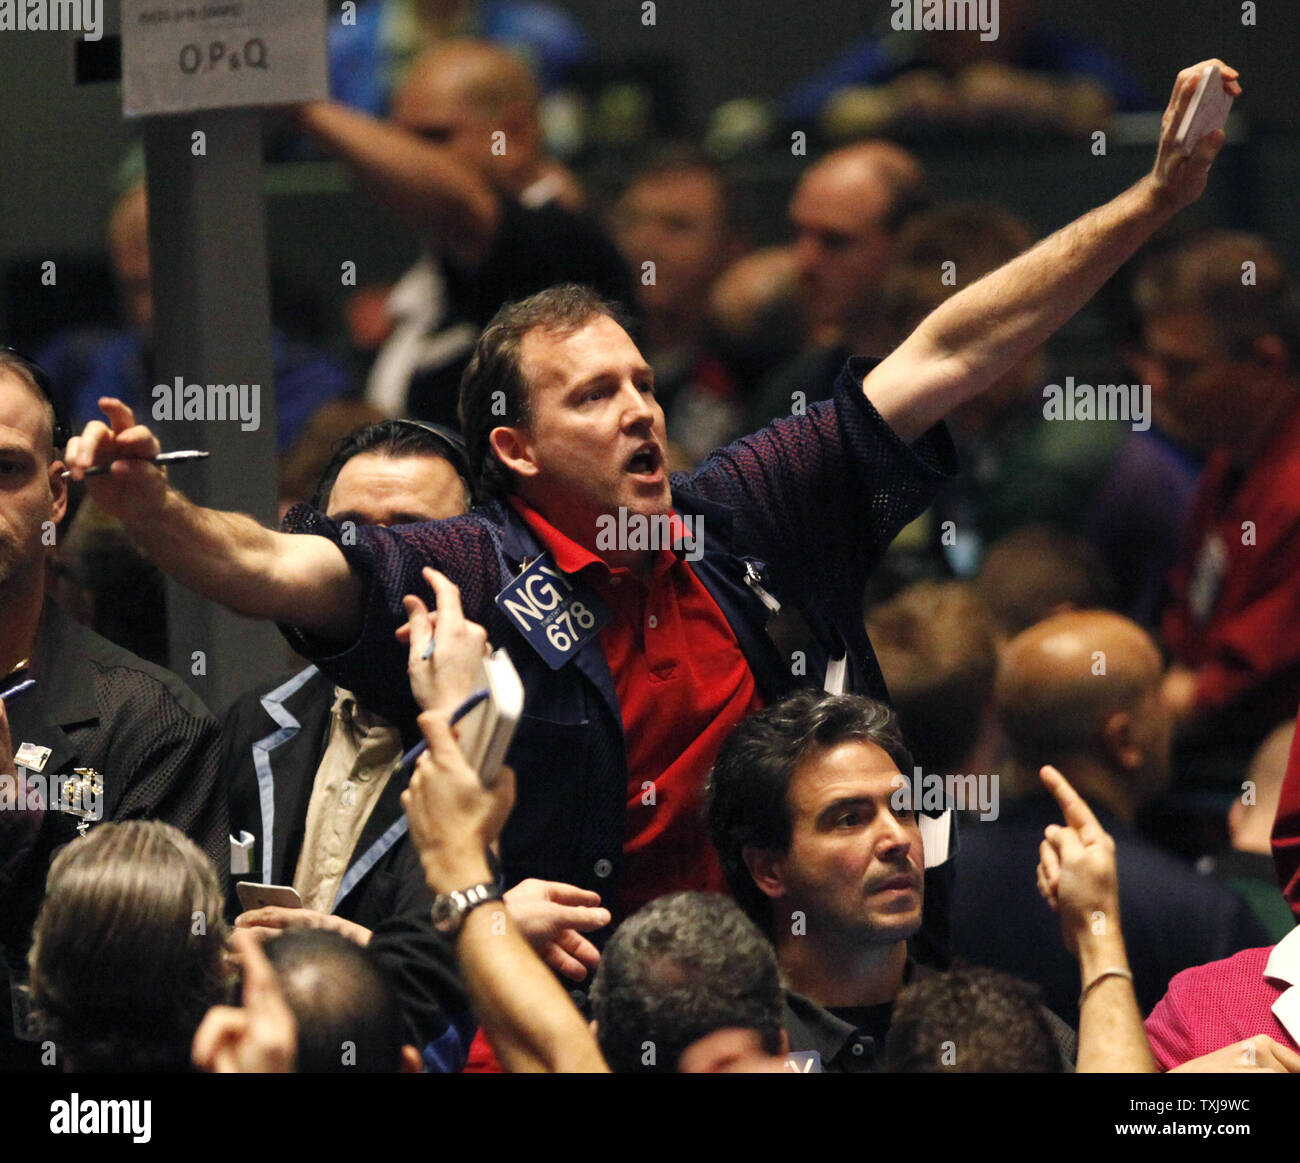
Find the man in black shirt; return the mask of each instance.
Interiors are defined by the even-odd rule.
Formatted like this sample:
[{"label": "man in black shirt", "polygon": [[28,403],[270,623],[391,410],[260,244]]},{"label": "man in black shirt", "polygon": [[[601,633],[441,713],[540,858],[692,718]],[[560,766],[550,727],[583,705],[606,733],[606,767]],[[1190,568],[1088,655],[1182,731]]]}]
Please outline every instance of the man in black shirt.
[{"label": "man in black shirt", "polygon": [[566,281],[589,285],[603,297],[631,306],[634,291],[619,253],[600,229],[575,210],[582,196],[570,174],[542,154],[537,82],[526,66],[502,48],[465,38],[435,48],[415,62],[395,100],[392,121],[379,120],[332,101],[304,105],[297,116],[301,127],[359,176],[366,189],[420,233],[426,253],[397,283],[386,305],[392,331],[377,356],[367,384],[366,398],[390,416],[408,415],[457,427],[456,405],[460,379],[481,330],[502,305]]},{"label": "man in black shirt", "polygon": [[[11,986],[25,981],[31,932],[54,853],[100,820],[161,819],[183,830],[214,863],[224,884],[227,810],[217,782],[218,722],[176,676],[140,659],[73,621],[46,596],[45,556],[66,510],[67,493],[60,453],[63,437],[42,369],[0,347],[0,628],[0,691],[10,695],[0,703],[0,1015],[0,1072],[54,1065],[39,1043],[18,1042],[15,1023],[22,1022],[24,992],[19,990],[11,1009]],[[35,685],[14,691],[29,678]]]},{"label": "man in black shirt", "polygon": [[[742,907],[773,941],[786,987],[785,1027],[796,1066],[811,1072],[873,1072],[880,1071],[894,1003],[906,983],[925,971],[914,963],[907,944],[920,928],[924,887],[924,860],[920,814],[913,810],[913,786],[901,773],[914,771],[893,714],[886,705],[864,697],[803,691],[750,717],[735,730],[722,749],[709,782],[709,826],[730,888]],[[1073,1038],[1061,1022],[1048,1019],[1063,1059],[1070,1056]]]}]

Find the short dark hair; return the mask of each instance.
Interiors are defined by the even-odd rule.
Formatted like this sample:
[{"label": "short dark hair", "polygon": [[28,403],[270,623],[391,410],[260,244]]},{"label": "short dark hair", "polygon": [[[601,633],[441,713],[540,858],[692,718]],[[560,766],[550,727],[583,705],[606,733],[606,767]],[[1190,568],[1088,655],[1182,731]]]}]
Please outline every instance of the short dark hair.
[{"label": "short dark hair", "polygon": [[[1133,301],[1143,319],[1179,310],[1201,311],[1208,317],[1220,350],[1232,360],[1246,359],[1257,339],[1271,334],[1283,340],[1292,372],[1300,365],[1300,305],[1294,285],[1277,253],[1262,237],[1241,232],[1212,230],[1201,232],[1157,250],[1139,268],[1133,283]],[[1243,263],[1253,263],[1254,279],[1249,283],[1243,282]]]},{"label": "short dark hair", "polygon": [[630,324],[620,308],[585,286],[570,283],[555,286],[501,308],[483,331],[460,383],[459,416],[466,443],[469,463],[479,499],[502,499],[515,490],[513,477],[490,449],[488,435],[498,426],[527,426],[531,416],[529,389],[521,364],[522,341],[527,334],[539,328],[559,337],[576,333],[597,317],[606,316],[628,329]]},{"label": "short dark hair", "polygon": [[784,852],[790,845],[793,823],[787,794],[796,770],[813,754],[852,741],[874,743],[887,753],[903,774],[911,776],[913,765],[894,714],[886,704],[857,694],[833,695],[807,689],[794,694],[741,722],[722,746],[706,787],[708,827],[730,890],[749,918],[767,933],[771,931],[770,899],[757,888],[741,854],[747,846]]},{"label": "short dark hair", "polygon": [[321,475],[311,501],[313,507],[323,511],[328,504],[331,492],[344,465],[356,456],[366,453],[378,453],[391,459],[415,456],[439,457],[451,463],[465,484],[467,492],[472,491],[471,475],[463,438],[450,429],[434,423],[404,419],[389,419],[366,427],[343,438],[337,446]]},{"label": "short dark hair", "polygon": [[224,900],[216,871],[202,851],[174,826],[158,820],[99,823],[85,837],[63,847],[50,867],[45,897],[35,924],[29,957],[33,1008],[41,1034],[56,1042],[72,1070],[96,1072],[188,1070],[192,1038],[207,1008],[223,1000],[226,983],[222,955],[227,929],[224,919]]},{"label": "short dark hair", "polygon": [[946,973],[929,973],[905,987],[895,1000],[885,1053],[885,1070],[894,1073],[1062,1073],[1063,1061],[1036,986],[996,970],[958,965]]},{"label": "short dark hair", "polygon": [[686,892],[657,898],[620,925],[604,949],[590,995],[600,1049],[615,1073],[675,1072],[682,1053],[698,1039],[725,1027],[757,1030],[767,1053],[779,1053],[785,1006],[774,949],[754,924],[728,899],[717,894]]},{"label": "short dark hair", "polygon": [[403,1038],[400,1014],[392,989],[368,951],[341,934],[319,928],[289,932],[265,944],[268,960],[275,969],[282,994],[295,1017],[298,1041],[296,1070],[300,1073],[395,1073],[400,1070]]},{"label": "short dark hair", "polygon": [[978,739],[985,712],[992,702],[997,668],[997,646],[994,622],[969,582],[924,580],[913,584],[867,613],[866,625],[900,723],[915,758],[929,771],[945,774],[959,772]]},{"label": "short dark hair", "polygon": [[975,591],[992,617],[999,632],[1010,638],[1046,618],[1063,606],[1083,609],[1108,607],[1115,604],[1115,580],[1094,545],[1081,536],[1043,523],[1022,526],[998,539],[988,549],[974,579]]},{"label": "short dark hair", "polygon": [[734,229],[737,189],[728,171],[714,156],[688,140],[658,143],[645,157],[642,163],[623,186],[623,195],[639,184],[668,175],[698,173],[706,175],[715,185],[719,194],[720,227],[724,232]]},{"label": "short dark hair", "polygon": [[0,371],[8,370],[14,374],[44,402],[51,431],[53,453],[57,456],[66,444],[69,432],[69,425],[48,373],[36,362],[9,346],[0,344]]},{"label": "short dark hair", "polygon": [[953,262],[964,286],[1007,263],[1033,245],[1033,234],[1018,217],[999,208],[963,203],[950,203],[916,211],[914,202],[903,225],[898,229],[894,258],[883,284],[885,320],[896,343],[906,338],[929,313],[958,289],[935,276],[947,260]]}]

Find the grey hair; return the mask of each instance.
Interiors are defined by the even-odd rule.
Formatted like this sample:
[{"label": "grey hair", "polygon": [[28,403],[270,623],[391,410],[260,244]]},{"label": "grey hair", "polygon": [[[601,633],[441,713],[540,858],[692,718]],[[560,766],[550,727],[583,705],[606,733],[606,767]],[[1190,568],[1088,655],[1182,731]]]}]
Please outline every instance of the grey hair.
[{"label": "grey hair", "polygon": [[604,949],[591,992],[592,1012],[602,1053],[614,1072],[675,1072],[682,1052],[699,1039],[724,1027],[757,1030],[768,1053],[779,1052],[785,1005],[774,950],[759,930],[732,901],[718,894],[691,892],[667,895],[649,903],[621,925]]}]

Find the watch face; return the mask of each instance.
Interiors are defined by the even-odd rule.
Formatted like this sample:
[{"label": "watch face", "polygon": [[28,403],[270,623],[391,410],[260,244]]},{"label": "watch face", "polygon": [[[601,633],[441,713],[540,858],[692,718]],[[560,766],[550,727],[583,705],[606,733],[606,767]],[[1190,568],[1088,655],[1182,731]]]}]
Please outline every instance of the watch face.
[{"label": "watch face", "polygon": [[431,918],[436,929],[444,934],[452,934],[458,931],[467,913],[480,904],[490,900],[501,899],[501,894],[496,884],[484,883],[462,891],[457,891],[436,895],[431,912]]},{"label": "watch face", "polygon": [[454,928],[462,913],[462,908],[455,898],[455,894],[439,894],[435,899],[431,912],[432,920],[437,929],[444,931]]}]

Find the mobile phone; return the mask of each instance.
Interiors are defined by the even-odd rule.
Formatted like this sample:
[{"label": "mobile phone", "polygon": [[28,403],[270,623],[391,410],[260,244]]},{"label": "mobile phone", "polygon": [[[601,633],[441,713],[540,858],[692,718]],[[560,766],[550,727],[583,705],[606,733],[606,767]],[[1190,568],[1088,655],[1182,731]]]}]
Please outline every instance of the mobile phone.
[{"label": "mobile phone", "polygon": [[254,882],[237,882],[236,891],[243,911],[250,911],[254,909],[271,906],[277,906],[287,908],[303,908],[303,903],[297,890],[291,886],[271,885]]},{"label": "mobile phone", "polygon": [[1224,88],[1223,74],[1219,66],[1211,64],[1205,66],[1201,73],[1196,90],[1188,106],[1174,140],[1175,147],[1183,154],[1190,155],[1203,138],[1214,131],[1223,129],[1227,121],[1234,99]]}]

